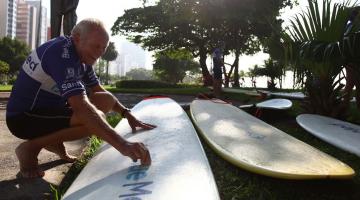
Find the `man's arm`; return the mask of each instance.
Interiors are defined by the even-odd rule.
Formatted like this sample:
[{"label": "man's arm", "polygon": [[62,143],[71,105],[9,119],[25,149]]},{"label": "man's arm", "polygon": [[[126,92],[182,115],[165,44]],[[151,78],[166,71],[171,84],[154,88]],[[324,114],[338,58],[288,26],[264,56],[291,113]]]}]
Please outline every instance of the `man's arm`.
[{"label": "man's arm", "polygon": [[147,130],[155,128],[157,126],[146,123],[140,121],[135,118],[131,113],[128,108],[126,108],[123,104],[119,102],[115,96],[111,93],[109,92],[99,84],[90,88],[93,94],[101,92],[105,92],[110,95],[114,99],[115,103],[112,108],[112,110],[122,115],[122,117],[128,118],[127,119],[129,124],[132,129],[133,132],[136,132],[136,127],[139,127]]},{"label": "man's arm", "polygon": [[110,144],[114,147],[121,153],[126,156],[128,156],[134,161],[140,159],[142,165],[150,165],[151,161],[149,152],[143,144],[139,143],[132,143],[125,140],[119,135],[116,132],[106,121],[102,116],[102,112],[95,107],[89,100],[86,95],[81,94],[69,97],[68,101],[73,110],[73,114],[75,118],[80,124],[85,126],[88,130],[90,132],[98,136]]},{"label": "man's arm", "polygon": [[128,110],[128,108],[127,108],[117,100],[117,99],[113,94],[109,92],[103,87],[99,84],[97,85],[96,85],[90,88],[91,92],[94,93],[101,92],[105,92],[109,95],[113,97],[116,102],[116,105],[114,105],[113,111],[120,113],[120,114],[122,113],[126,114],[123,112]]}]

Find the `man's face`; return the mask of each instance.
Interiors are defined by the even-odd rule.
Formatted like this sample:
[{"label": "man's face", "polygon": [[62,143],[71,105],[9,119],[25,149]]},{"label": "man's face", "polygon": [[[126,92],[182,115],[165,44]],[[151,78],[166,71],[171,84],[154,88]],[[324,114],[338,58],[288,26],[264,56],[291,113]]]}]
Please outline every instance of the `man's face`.
[{"label": "man's face", "polygon": [[78,55],[79,55],[81,62],[82,62],[88,65],[93,65],[100,56],[102,56],[105,51],[108,44],[108,36],[101,31],[95,30],[91,32],[84,36],[78,36],[74,38]]}]

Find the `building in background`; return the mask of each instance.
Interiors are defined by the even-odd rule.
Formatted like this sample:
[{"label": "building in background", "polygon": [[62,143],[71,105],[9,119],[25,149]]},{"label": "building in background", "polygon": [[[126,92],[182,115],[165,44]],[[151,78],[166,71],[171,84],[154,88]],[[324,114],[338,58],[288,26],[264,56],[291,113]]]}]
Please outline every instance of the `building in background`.
[{"label": "building in background", "polygon": [[111,62],[110,68],[109,70],[111,74],[117,74],[121,76],[125,76],[127,72],[133,70],[131,69],[140,68],[145,68],[146,64],[146,54],[144,50],[139,46],[133,43],[127,41],[123,41],[119,49],[116,50],[120,53],[119,54],[115,62]]},{"label": "building in background", "polygon": [[13,38],[15,38],[16,34],[16,22],[17,8],[17,4],[16,0],[0,0],[0,38],[7,36]]},{"label": "building in background", "polygon": [[126,65],[127,55],[123,54],[120,53],[117,58],[115,62],[116,66],[116,74],[120,75],[121,76],[125,76],[126,74]]},{"label": "building in background", "polygon": [[29,33],[30,27],[29,29],[30,13],[30,7],[26,2],[22,0],[18,0],[17,5],[17,17],[16,22],[17,20],[16,28],[17,26],[16,33],[16,38],[20,40],[29,44]]},{"label": "building in background", "polygon": [[36,48],[47,41],[48,22],[47,17],[48,13],[47,12],[47,8],[41,5],[41,1],[39,0],[26,0],[26,3],[36,8]]},{"label": "building in background", "polygon": [[34,49],[40,45],[48,40],[48,30],[47,9],[43,6],[41,6],[41,2],[38,0],[17,0],[17,16],[16,18],[17,22],[16,38],[28,44],[29,48]]}]

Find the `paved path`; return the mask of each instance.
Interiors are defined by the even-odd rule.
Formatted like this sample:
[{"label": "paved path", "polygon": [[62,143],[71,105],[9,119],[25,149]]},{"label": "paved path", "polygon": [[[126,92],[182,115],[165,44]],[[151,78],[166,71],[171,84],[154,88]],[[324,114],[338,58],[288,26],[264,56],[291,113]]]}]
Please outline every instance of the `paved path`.
[{"label": "paved path", "polygon": [[[19,179],[17,175],[19,171],[18,161],[15,155],[14,151],[18,144],[20,144],[23,140],[17,138],[12,135],[7,128],[5,120],[5,113],[6,101],[9,94],[0,92],[0,200],[4,199],[52,199],[49,184],[52,184],[58,186],[61,182],[71,165],[70,163],[65,163],[58,159],[57,156],[45,150],[41,151],[38,158],[41,168],[45,170],[45,177],[31,180]],[[130,108],[149,94],[116,94],[117,98],[126,106]],[[78,141],[65,143],[69,150],[70,154],[78,156],[86,145],[86,140],[82,140]],[[189,104],[194,98],[194,96],[174,95],[167,95],[181,104]]]},{"label": "paved path", "polygon": [[[23,140],[14,137],[9,131],[6,125],[5,118],[5,111],[4,106],[0,106],[0,111],[0,195],[0,199],[30,199],[52,199],[49,184],[59,185],[67,172],[71,165],[70,163],[65,163],[58,159],[56,155],[45,150],[41,151],[38,158],[41,165],[40,166],[45,172],[44,178],[35,179],[29,180],[17,178],[19,170],[18,161],[14,152],[15,149]],[[65,143],[71,155],[79,156],[86,144],[86,140],[81,140],[77,141]],[[2,105],[6,104],[2,102]]]}]

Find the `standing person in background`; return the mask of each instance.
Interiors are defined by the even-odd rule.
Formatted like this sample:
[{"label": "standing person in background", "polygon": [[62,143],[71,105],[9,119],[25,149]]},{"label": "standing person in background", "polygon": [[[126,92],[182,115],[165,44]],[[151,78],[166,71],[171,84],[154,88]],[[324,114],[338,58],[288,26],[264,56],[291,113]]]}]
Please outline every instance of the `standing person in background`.
[{"label": "standing person in background", "polygon": [[101,86],[93,70],[92,66],[104,52],[108,44],[109,36],[100,20],[92,19],[85,19],[76,25],[72,31],[71,36],[61,36],[47,42],[32,52],[23,65],[11,93],[6,112],[6,121],[9,129],[16,137],[26,140],[17,147],[15,152],[20,164],[20,174],[26,178],[44,177],[44,172],[38,168],[38,162],[37,157],[40,151],[44,148],[56,154],[62,159],[72,163],[76,159],[67,153],[63,142],[75,140],[90,136],[94,134],[107,142],[114,147],[122,154],[129,157],[134,161],[140,159],[142,165],[151,165],[150,151],[141,143],[128,141],[121,137],[106,121],[105,114],[110,111],[116,111],[126,118],[134,133],[137,127],[145,129],[152,129],[156,126],[141,122],[132,115],[129,109],[125,107],[110,93]]},{"label": "standing person in background", "polygon": [[220,47],[215,48],[212,55],[213,63],[213,88],[214,94],[216,98],[219,98],[221,94],[222,78],[222,68],[224,65],[223,55],[224,47],[224,43],[222,43],[218,46]]},{"label": "standing person in background", "polygon": [[[348,62],[345,66],[344,65],[346,72],[346,80],[344,100],[346,106],[348,106],[354,85],[356,87],[356,91],[355,95],[357,107],[360,109],[360,71],[359,66],[355,63]],[[350,36],[354,21],[358,15],[359,14],[359,10],[358,8],[354,8],[354,9],[351,13],[347,22],[344,33],[344,37],[346,37]]]},{"label": "standing person in background", "polygon": [[79,1],[80,0],[51,0],[51,20],[50,18],[51,24],[51,38],[54,38],[60,36],[61,30],[61,24],[63,27],[63,31],[64,35],[70,35],[72,30],[75,25],[77,21],[77,18],[76,11]]}]

